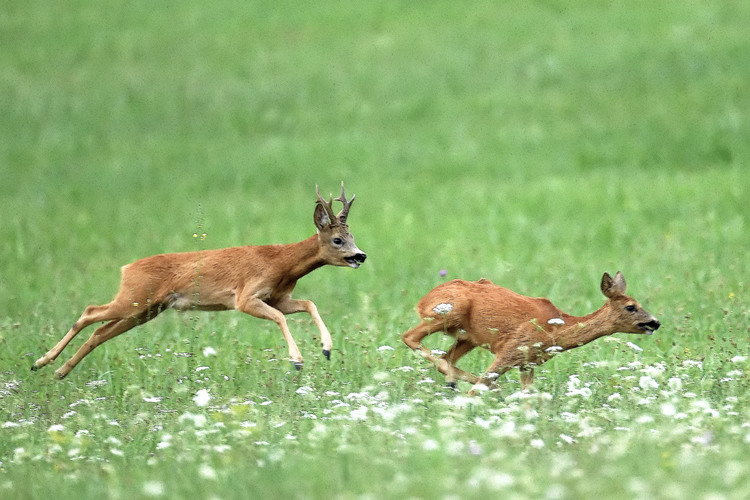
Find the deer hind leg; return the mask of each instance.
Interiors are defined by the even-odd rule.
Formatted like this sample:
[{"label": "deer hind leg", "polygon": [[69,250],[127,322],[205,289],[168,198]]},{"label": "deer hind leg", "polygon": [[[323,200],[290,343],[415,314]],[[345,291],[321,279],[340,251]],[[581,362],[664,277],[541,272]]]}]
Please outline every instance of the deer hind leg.
[{"label": "deer hind leg", "polygon": [[476,347],[473,343],[465,340],[457,340],[449,350],[448,352],[438,359],[437,367],[440,372],[446,375],[447,384],[451,387],[456,387],[455,379],[466,381],[474,384],[479,381],[479,377],[457,368],[456,364],[459,359]]},{"label": "deer hind leg", "polygon": [[283,336],[288,345],[289,352],[289,356],[297,370],[303,369],[303,359],[299,350],[289,330],[288,325],[283,313],[279,310],[270,306],[261,300],[255,297],[243,300],[237,304],[237,309],[245,313],[261,319],[266,319],[274,321],[280,328]]},{"label": "deer hind leg", "polygon": [[332,340],[331,335],[318,312],[316,305],[312,301],[306,300],[299,300],[290,298],[276,305],[278,310],[285,314],[291,314],[299,312],[306,312],[310,314],[321,334],[321,341],[323,353],[326,358],[330,360],[330,356],[332,347]]},{"label": "deer hind leg", "polygon": [[474,383],[479,379],[475,376],[459,369],[455,365],[458,359],[476,346],[467,341],[459,340],[442,356],[438,357],[434,356],[431,351],[422,345],[421,341],[428,335],[441,331],[450,335],[455,334],[456,328],[439,319],[424,319],[420,324],[404,333],[401,339],[414,351],[435,365],[440,372],[446,375],[448,386],[455,386],[455,379],[467,381]]},{"label": "deer hind leg", "polygon": [[56,359],[74,337],[82,330],[88,326],[97,322],[115,320],[120,318],[120,312],[115,310],[118,303],[114,302],[106,305],[92,306],[88,306],[80,317],[60,341],[43,356],[36,361],[32,366],[32,370],[36,370],[47,365]]},{"label": "deer hind leg", "polygon": [[431,351],[422,345],[421,342],[424,338],[431,334],[442,331],[448,334],[452,333],[456,328],[439,319],[429,318],[425,318],[422,322],[413,328],[402,334],[402,341],[413,350],[426,358],[435,364],[437,358],[432,355]]},{"label": "deer hind leg", "polygon": [[70,359],[63,364],[59,369],[55,371],[55,375],[60,379],[64,378],[78,363],[96,347],[120,334],[125,332],[153,317],[146,316],[144,320],[138,317],[113,320],[98,328]]}]

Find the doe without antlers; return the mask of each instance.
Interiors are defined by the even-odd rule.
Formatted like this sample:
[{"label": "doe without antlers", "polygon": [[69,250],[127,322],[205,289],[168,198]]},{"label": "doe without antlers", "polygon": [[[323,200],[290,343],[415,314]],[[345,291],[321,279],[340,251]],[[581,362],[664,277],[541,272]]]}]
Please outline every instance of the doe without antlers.
[{"label": "doe without antlers", "polygon": [[[582,346],[600,337],[618,332],[650,335],[660,327],[660,322],[636,301],[625,293],[626,281],[619,271],[614,278],[604,272],[601,283],[601,291],[608,299],[602,307],[593,313],[580,317],[570,315],[560,310],[547,299],[523,296],[484,279],[475,282],[455,280],[437,286],[419,301],[417,310],[422,322],[403,334],[402,339],[411,348],[433,363],[452,386],[456,380],[468,381],[474,385],[470,393],[492,386],[497,377],[514,367],[519,367],[523,388],[532,383],[535,367],[550,359],[555,353]],[[486,348],[496,356],[481,378],[457,368],[456,362],[476,347]],[[454,337],[456,341],[444,355],[437,357],[421,343],[422,339],[437,331]]]},{"label": "doe without antlers", "polygon": [[332,197],[327,201],[321,197],[316,186],[317,199],[314,214],[316,234],[298,243],[239,247],[157,255],[141,259],[122,267],[120,290],[109,304],[89,306],[60,341],[33,364],[32,370],[36,370],[54,361],[73,338],[84,328],[95,323],[104,322],[66,363],[55,372],[58,378],[64,378],[85,356],[102,343],[152,319],[166,309],[219,311],[235,309],[256,317],[274,321],[279,327],[288,346],[289,356],[297,369],[302,367],[303,359],[287,325],[285,314],[305,312],[310,314],[320,332],[324,356],[329,359],[333,341],[313,301],[292,299],[291,295],[298,280],[323,265],[358,267],[366,260],[366,254],[357,247],[347,225],[348,214],[355,197],[346,198],[342,182],[340,197],[335,199],[343,204],[343,209],[335,216],[332,207]]}]

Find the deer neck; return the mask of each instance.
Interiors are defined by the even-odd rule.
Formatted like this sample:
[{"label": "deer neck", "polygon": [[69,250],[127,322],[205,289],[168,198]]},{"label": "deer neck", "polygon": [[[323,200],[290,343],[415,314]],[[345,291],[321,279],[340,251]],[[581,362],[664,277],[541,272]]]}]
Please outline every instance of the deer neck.
[{"label": "deer neck", "polygon": [[558,342],[559,346],[566,350],[584,345],[598,338],[612,334],[616,331],[608,317],[610,313],[606,303],[602,308],[585,316],[575,316],[564,314],[562,319],[566,322],[554,335]]},{"label": "deer neck", "polygon": [[291,280],[295,281],[327,263],[320,255],[320,247],[317,233],[316,234],[300,242],[288,245],[289,249],[288,270],[286,274]]}]

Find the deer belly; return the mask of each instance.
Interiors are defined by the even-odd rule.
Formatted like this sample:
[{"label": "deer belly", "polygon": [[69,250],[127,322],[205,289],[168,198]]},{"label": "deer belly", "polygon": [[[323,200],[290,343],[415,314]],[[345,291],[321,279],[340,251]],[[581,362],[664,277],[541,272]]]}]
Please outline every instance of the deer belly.
[{"label": "deer belly", "polygon": [[200,294],[186,294],[174,292],[168,295],[166,302],[166,307],[175,309],[179,311],[193,310],[214,311],[220,311],[233,308],[234,298],[232,296],[230,305],[228,298],[220,297],[203,296]]}]

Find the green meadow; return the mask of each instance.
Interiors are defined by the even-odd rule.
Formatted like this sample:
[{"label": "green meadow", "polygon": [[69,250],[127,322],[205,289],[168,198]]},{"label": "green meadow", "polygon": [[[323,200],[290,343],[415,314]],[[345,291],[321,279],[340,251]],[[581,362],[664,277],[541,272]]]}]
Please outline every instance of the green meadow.
[{"label": "green meadow", "polygon": [[[749,302],[750,134],[750,3],[743,1],[626,2],[232,2],[67,1],[6,3],[0,11],[0,498],[389,499],[738,499],[750,497],[750,334]],[[360,269],[324,267],[301,279],[293,296],[314,300],[335,341],[330,362],[321,354],[319,332],[307,314],[289,316],[290,328],[306,361],[302,371],[294,371],[277,325],[236,312],[168,312],[97,348],[60,382],[52,374],[95,329],[85,329],[52,365],[34,373],[29,367],[60,339],[88,304],[106,304],[117,292],[120,266],[152,254],[242,245],[297,242],[314,234],[315,185],[337,196],[341,180],[355,197],[348,223],[367,260]],[[400,335],[418,322],[413,306],[429,289],[451,278],[486,278],[526,295],[548,297],[564,311],[581,316],[602,306],[601,275],[622,270],[630,293],[663,322],[654,336],[616,334],[560,355],[536,370],[535,386],[522,392],[516,370],[500,377],[498,389],[468,398],[466,382],[451,390],[440,373],[401,343]],[[479,375],[493,358],[484,350],[462,358],[461,368]],[[435,333],[424,344],[440,352],[452,341]]]}]

